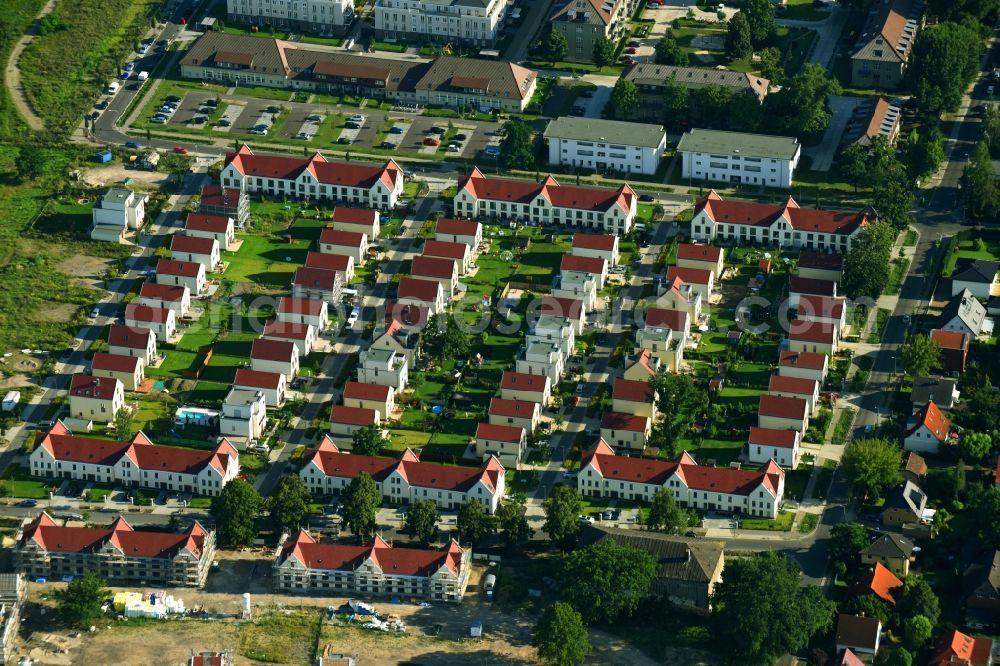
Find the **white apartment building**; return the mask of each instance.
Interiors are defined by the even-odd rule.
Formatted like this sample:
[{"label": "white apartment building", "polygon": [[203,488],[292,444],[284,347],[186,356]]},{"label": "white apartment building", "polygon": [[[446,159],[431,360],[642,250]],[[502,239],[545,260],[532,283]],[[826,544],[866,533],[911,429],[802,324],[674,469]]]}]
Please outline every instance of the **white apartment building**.
[{"label": "white apartment building", "polygon": [[144,224],[145,206],[148,199],[147,195],[139,194],[125,188],[111,188],[99,199],[92,210],[92,225],[90,233],[91,239],[115,242],[121,242],[127,232],[139,229]]},{"label": "white apartment building", "polygon": [[713,181],[731,184],[757,184],[789,189],[801,154],[801,146],[795,138],[701,129],[693,129],[683,134],[676,151],[682,156],[682,177],[699,181]]},{"label": "white apartment building", "polygon": [[553,385],[559,383],[564,367],[565,359],[559,347],[551,342],[543,341],[526,341],[524,347],[516,360],[516,372],[528,374],[543,375],[547,377]]},{"label": "white apartment building", "polygon": [[370,348],[359,353],[358,379],[359,383],[386,385],[400,391],[406,387],[408,379],[408,363],[406,357],[394,350],[375,348]]},{"label": "white apartment building", "polygon": [[405,41],[464,43],[479,46],[494,46],[511,0],[377,0],[373,10],[375,34],[382,39]]},{"label": "white apartment building", "polygon": [[265,396],[263,391],[232,388],[223,402],[220,420],[220,433],[224,436],[238,438],[234,441],[246,444],[249,440],[261,438],[264,434],[266,423],[266,405]]},{"label": "white apartment building", "polygon": [[352,0],[227,0],[227,18],[229,22],[243,25],[272,26],[279,30],[302,31],[327,35],[343,33],[353,20],[354,14],[354,6]]},{"label": "white apartment building", "polygon": [[599,170],[612,170],[628,173],[652,174],[656,172],[666,148],[666,131],[659,125],[591,118],[565,116],[551,120],[544,133],[544,137],[548,142],[550,165],[567,165]]}]

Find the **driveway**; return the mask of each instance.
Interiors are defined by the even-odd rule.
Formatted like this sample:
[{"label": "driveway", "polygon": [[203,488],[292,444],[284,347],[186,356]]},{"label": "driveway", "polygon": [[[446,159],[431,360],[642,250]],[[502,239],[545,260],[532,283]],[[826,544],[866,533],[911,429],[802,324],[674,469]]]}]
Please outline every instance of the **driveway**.
[{"label": "driveway", "polygon": [[808,28],[816,31],[818,36],[812,52],[809,56],[807,62],[818,64],[827,69],[831,67],[838,42],[849,13],[839,5],[831,7],[830,16],[822,21],[806,21],[777,19],[777,24],[782,26]]},{"label": "driveway", "polygon": [[861,98],[850,96],[829,96],[828,101],[832,114],[831,122],[824,134],[822,141],[816,146],[804,148],[804,153],[812,159],[811,170],[827,172],[831,169],[839,145],[847,125],[851,118],[857,106],[862,102]]},{"label": "driveway", "polygon": [[610,76],[594,75],[586,75],[581,78],[587,82],[595,85],[596,87],[591,98],[578,97],[576,101],[577,105],[585,105],[586,110],[585,117],[592,118],[601,118],[603,110],[607,104],[614,87],[618,79]]}]

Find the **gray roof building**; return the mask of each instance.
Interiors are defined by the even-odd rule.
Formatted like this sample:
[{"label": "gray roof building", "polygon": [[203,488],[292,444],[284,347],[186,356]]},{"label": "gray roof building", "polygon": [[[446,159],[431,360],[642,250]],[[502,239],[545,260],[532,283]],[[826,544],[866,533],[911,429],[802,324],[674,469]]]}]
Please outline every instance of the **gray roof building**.
[{"label": "gray roof building", "polygon": [[730,155],[737,154],[742,156],[786,160],[793,160],[802,148],[796,138],[790,137],[714,130],[696,128],[684,133],[677,147],[677,152]]},{"label": "gray roof building", "polygon": [[652,148],[660,146],[664,142],[665,130],[661,125],[591,118],[573,117],[561,117],[551,121],[544,132],[545,139],[552,138],[611,143]]},{"label": "gray roof building", "polygon": [[963,263],[952,273],[952,281],[970,282],[975,283],[992,284],[996,279],[998,271],[1000,271],[1000,262],[978,259]]},{"label": "gray roof building", "polygon": [[907,537],[890,534],[884,534],[873,542],[866,548],[861,551],[862,554],[870,556],[876,559],[883,558],[902,558],[907,559],[913,556],[915,545],[913,541]]},{"label": "gray roof building", "polygon": [[947,326],[957,319],[967,328],[973,336],[978,336],[982,330],[986,317],[986,309],[969,290],[965,289],[962,293],[952,298],[939,316],[943,327],[949,327],[949,330],[955,330],[953,323],[951,327]]},{"label": "gray roof building", "polygon": [[952,409],[958,401],[960,393],[957,389],[958,383],[956,379],[937,377],[919,377],[914,380],[911,395],[911,403],[922,406],[933,401],[940,409]]},{"label": "gray roof building", "polygon": [[647,63],[637,63],[626,70],[622,78],[634,82],[642,92],[656,92],[663,87],[666,81],[671,79],[678,84],[691,89],[703,88],[712,85],[752,94],[762,102],[768,93],[770,81],[752,74],[732,71],[727,69],[719,69],[704,67],[673,66]]},{"label": "gray roof building", "polygon": [[921,521],[927,504],[927,495],[921,488],[911,481],[907,480],[902,486],[892,491],[886,499],[882,512],[884,523],[887,513],[893,511],[902,512],[915,522]]}]

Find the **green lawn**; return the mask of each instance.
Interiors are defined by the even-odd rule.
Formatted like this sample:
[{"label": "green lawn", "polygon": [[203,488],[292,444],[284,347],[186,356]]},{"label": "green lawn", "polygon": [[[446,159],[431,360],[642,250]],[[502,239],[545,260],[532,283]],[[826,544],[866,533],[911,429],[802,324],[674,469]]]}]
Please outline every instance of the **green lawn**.
[{"label": "green lawn", "polygon": [[899,294],[909,266],[909,260],[905,258],[896,258],[891,261],[891,265],[889,277],[883,292],[887,295],[897,295]]},{"label": "green lawn", "polygon": [[295,269],[304,264],[311,243],[302,240],[289,242],[272,236],[242,235],[243,244],[238,253],[223,252],[223,259],[228,265],[224,279],[234,282],[251,282],[268,289],[285,290],[289,288]]},{"label": "green lawn", "polygon": [[798,531],[801,533],[808,534],[815,530],[818,523],[819,518],[816,514],[808,513],[803,516],[802,522],[801,520]]},{"label": "green lawn", "polygon": [[11,464],[4,473],[2,478],[7,484],[10,495],[17,498],[40,499],[49,499],[49,493],[53,486],[50,482],[35,479],[30,476],[28,468],[15,464]]},{"label": "green lawn", "polygon": [[957,251],[950,252],[945,259],[942,268],[942,276],[947,278],[951,276],[960,260],[968,260],[981,259],[995,261],[1000,257],[1000,240],[985,241],[981,243],[966,239],[952,244],[953,249],[957,247]]},{"label": "green lawn", "polygon": [[679,438],[678,443],[678,451],[688,451],[701,464],[709,464],[714,460],[716,466],[726,466],[731,462],[735,462],[738,458],[740,451],[746,443],[746,439],[736,440],[712,439],[706,438],[697,443],[689,438]]},{"label": "green lawn", "polygon": [[891,310],[884,308],[879,308],[876,313],[876,318],[868,338],[868,342],[874,344],[880,342],[883,335],[889,319],[891,315]]},{"label": "green lawn", "polygon": [[809,21],[820,21],[824,20],[830,16],[830,12],[826,10],[821,10],[813,7],[812,0],[785,0],[784,7],[780,7],[776,15],[779,19]]},{"label": "green lawn", "polygon": [[755,518],[749,518],[741,520],[740,529],[751,530],[781,531],[786,532],[790,531],[794,520],[794,513],[782,511],[775,520],[770,520]]}]

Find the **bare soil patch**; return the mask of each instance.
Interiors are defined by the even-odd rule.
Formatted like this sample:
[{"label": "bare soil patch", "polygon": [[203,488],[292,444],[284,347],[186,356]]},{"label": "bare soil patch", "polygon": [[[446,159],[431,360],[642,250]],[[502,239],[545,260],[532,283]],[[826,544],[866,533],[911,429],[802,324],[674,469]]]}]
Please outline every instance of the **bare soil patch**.
[{"label": "bare soil patch", "polygon": [[6,370],[21,373],[30,373],[35,371],[41,367],[42,361],[36,357],[16,352],[12,352],[10,356],[0,358],[0,367]]},{"label": "bare soil patch", "polygon": [[83,182],[92,187],[103,187],[115,183],[121,183],[130,177],[135,183],[148,188],[158,188],[170,179],[170,174],[152,171],[125,169],[123,165],[114,165],[110,166],[89,168],[82,170],[81,175]]},{"label": "bare soil patch", "polygon": [[66,275],[71,277],[92,280],[96,280],[104,270],[108,268],[111,262],[108,258],[100,258],[87,255],[74,255],[63,260],[56,266],[57,270]]},{"label": "bare soil patch", "polygon": [[47,301],[41,304],[32,314],[32,318],[37,321],[54,322],[69,322],[73,317],[79,306],[71,303],[62,303]]}]

